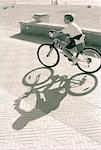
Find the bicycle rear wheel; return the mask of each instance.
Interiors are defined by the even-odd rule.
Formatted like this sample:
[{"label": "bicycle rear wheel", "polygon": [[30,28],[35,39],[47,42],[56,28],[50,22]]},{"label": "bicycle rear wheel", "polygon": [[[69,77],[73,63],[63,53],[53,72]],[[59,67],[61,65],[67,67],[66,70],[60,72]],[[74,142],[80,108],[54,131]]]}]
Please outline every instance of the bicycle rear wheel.
[{"label": "bicycle rear wheel", "polygon": [[101,68],[101,53],[97,50],[93,48],[84,48],[83,51],[77,54],[78,59],[78,63],[77,64],[78,68],[86,73],[93,73],[97,71]]},{"label": "bicycle rear wheel", "polygon": [[57,65],[59,61],[60,58],[58,50],[50,44],[42,44],[38,49],[37,54],[38,58],[41,63],[42,64],[47,67],[53,67]]}]

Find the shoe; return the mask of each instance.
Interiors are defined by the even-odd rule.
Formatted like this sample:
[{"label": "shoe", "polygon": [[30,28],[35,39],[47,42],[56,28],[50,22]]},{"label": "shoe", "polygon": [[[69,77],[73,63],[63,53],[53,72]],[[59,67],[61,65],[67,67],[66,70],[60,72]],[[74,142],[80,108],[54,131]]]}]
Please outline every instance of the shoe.
[{"label": "shoe", "polygon": [[78,62],[79,61],[77,57],[74,56],[71,58],[73,63],[72,64],[72,65],[76,65]]},{"label": "shoe", "polygon": [[66,53],[63,51],[59,52],[65,56],[63,57],[67,57]]},{"label": "shoe", "polygon": [[68,54],[64,51],[63,50],[63,55],[66,57],[68,57]]}]

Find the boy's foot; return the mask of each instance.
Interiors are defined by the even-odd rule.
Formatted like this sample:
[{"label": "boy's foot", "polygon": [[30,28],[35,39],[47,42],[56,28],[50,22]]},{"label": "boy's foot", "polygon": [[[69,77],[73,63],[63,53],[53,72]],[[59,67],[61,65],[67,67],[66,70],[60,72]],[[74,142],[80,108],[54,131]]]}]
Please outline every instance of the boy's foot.
[{"label": "boy's foot", "polygon": [[67,57],[69,61],[72,61],[72,65],[76,65],[78,61],[78,58],[74,56],[73,56],[70,58],[68,58],[68,56],[66,52],[64,51],[60,52],[66,57]]},{"label": "boy's foot", "polygon": [[77,57],[73,56],[71,59],[73,63],[72,64],[72,65],[76,65],[77,64],[79,59]]},{"label": "boy's foot", "polygon": [[63,51],[59,52],[65,56],[63,57],[67,57],[66,53]]},{"label": "boy's foot", "polygon": [[62,54],[66,57],[68,57],[68,53],[67,55],[66,51],[62,51]]},{"label": "boy's foot", "polygon": [[78,61],[78,58],[74,56],[72,58],[68,58],[69,61],[72,61],[72,65],[76,65]]}]

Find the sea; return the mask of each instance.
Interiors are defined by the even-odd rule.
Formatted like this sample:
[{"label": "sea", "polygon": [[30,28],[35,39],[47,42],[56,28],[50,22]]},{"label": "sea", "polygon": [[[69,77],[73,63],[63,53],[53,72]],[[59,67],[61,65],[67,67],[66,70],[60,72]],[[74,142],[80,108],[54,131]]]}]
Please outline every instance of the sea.
[{"label": "sea", "polygon": [[0,0],[0,4],[2,5],[2,3],[9,3],[24,4],[29,4],[34,5],[32,4],[36,5],[40,5],[39,4],[43,5],[52,4],[52,3],[55,4],[55,1],[58,1],[56,2],[60,5],[88,5],[97,6],[101,6],[101,0],[5,0]]}]

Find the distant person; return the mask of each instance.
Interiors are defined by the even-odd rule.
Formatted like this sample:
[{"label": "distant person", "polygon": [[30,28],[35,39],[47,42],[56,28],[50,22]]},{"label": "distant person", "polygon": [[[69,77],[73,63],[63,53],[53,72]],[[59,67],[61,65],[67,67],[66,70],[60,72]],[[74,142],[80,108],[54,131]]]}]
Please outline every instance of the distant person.
[{"label": "distant person", "polygon": [[56,5],[58,5],[58,0],[55,0],[54,3]]},{"label": "distant person", "polygon": [[67,26],[63,28],[65,29],[63,29],[59,31],[58,31],[51,36],[53,38],[55,37],[60,38],[64,35],[65,35],[65,39],[66,45],[64,51],[64,55],[66,55],[70,61],[73,61],[75,65],[77,62],[77,58],[73,56],[74,55],[70,52],[70,48],[71,49],[75,47],[79,44],[84,43],[84,34],[82,32],[81,28],[75,23],[74,22],[74,15],[70,13],[67,14],[67,12],[64,16],[64,22],[66,25]]}]

